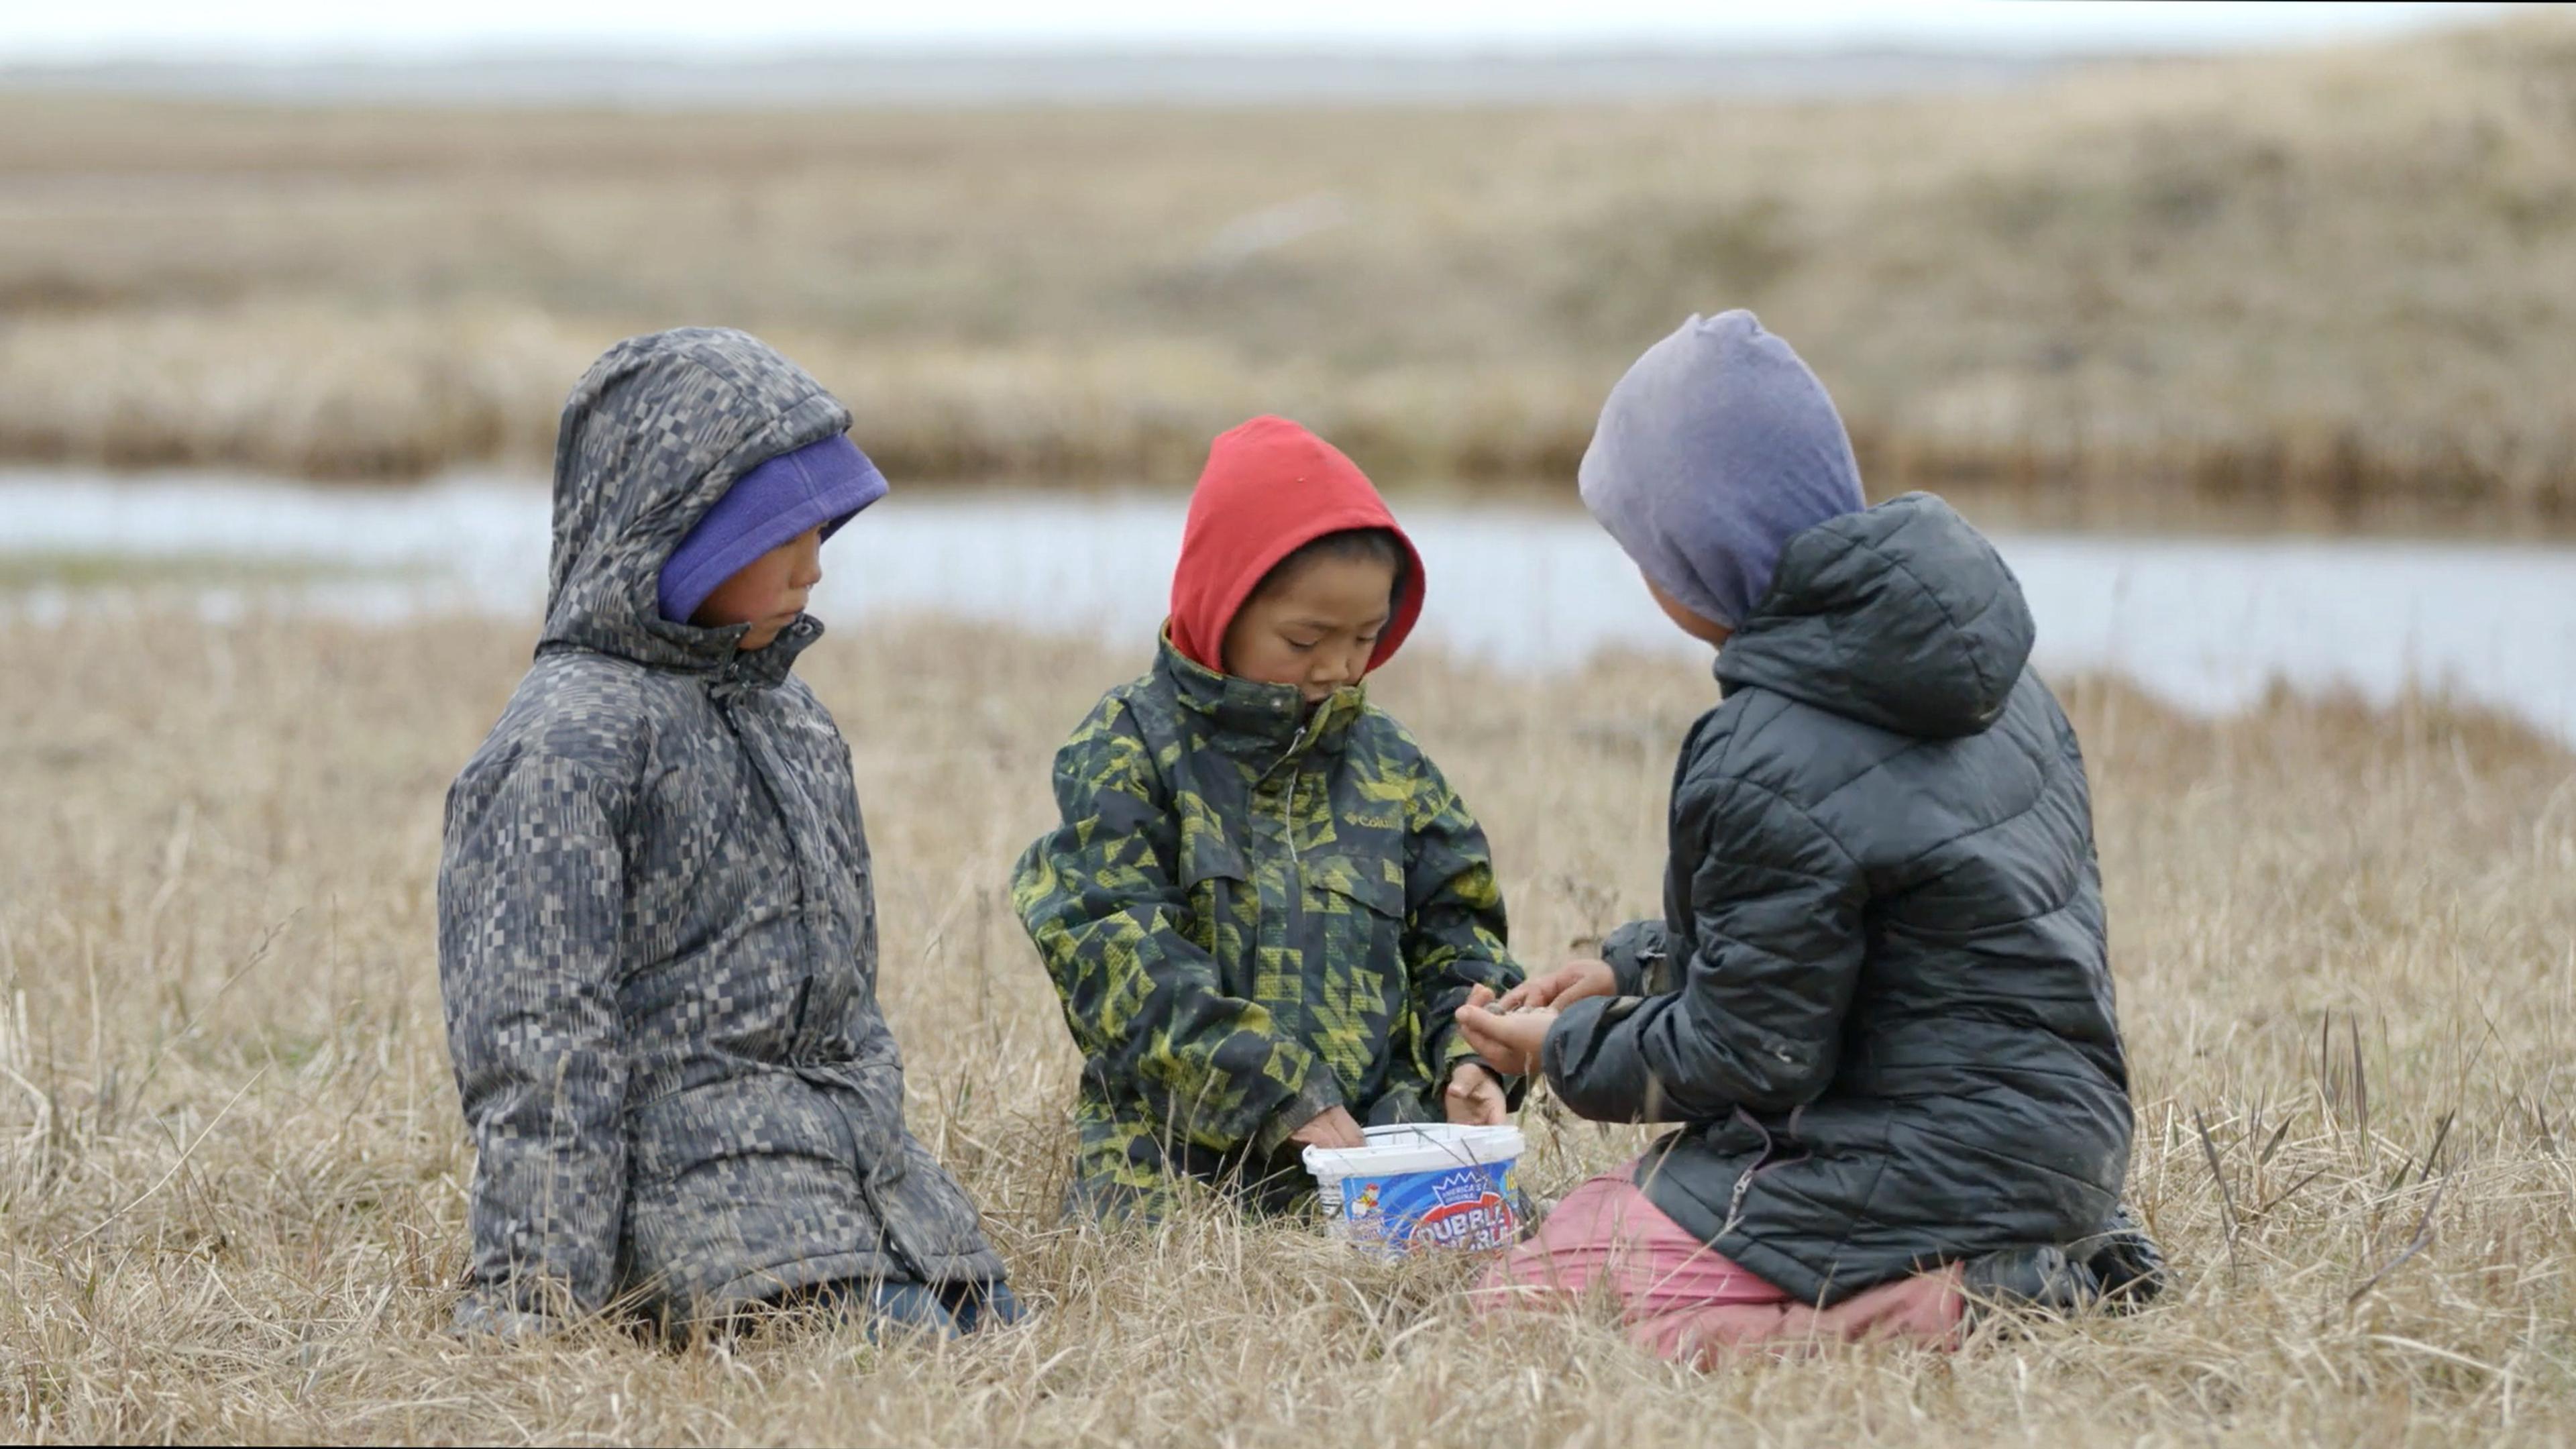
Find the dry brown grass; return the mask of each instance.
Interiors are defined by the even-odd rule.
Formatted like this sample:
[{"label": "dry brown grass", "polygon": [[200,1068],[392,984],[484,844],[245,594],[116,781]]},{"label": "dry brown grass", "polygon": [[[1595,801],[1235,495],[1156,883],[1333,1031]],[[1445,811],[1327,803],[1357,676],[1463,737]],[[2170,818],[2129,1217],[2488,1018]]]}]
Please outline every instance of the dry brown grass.
[{"label": "dry brown grass", "polygon": [[[1045,817],[1044,760],[1065,727],[1143,655],[924,625],[840,631],[807,659],[854,744],[881,870],[886,998],[913,1070],[915,1124],[980,1194],[1037,1320],[981,1342],[874,1350],[848,1331],[777,1332],[722,1348],[664,1349],[611,1330],[538,1348],[465,1347],[444,1339],[469,1167],[439,1029],[431,907],[441,792],[523,666],[524,631],[474,622],[371,631],[133,617],[0,633],[0,1394],[8,1439],[505,1440],[1531,1445],[1565,1443],[2560,1443],[2576,1432],[2576,814],[2576,758],[2504,725],[2419,704],[2388,712],[2279,700],[2240,720],[2193,723],[2113,686],[2069,691],[2093,762],[2120,981],[2142,1112],[2134,1194],[2180,1264],[2173,1300],[2145,1316],[1980,1340],[1955,1358],[1868,1350],[1691,1375],[1639,1356],[1601,1323],[1541,1318],[1480,1335],[1459,1311],[1463,1264],[1370,1268],[1295,1230],[1196,1219],[1151,1239],[1100,1239],[1056,1227],[1071,1058],[1048,990],[1002,899],[1005,864]],[[1712,687],[1687,666],[1612,660],[1558,679],[1514,681],[1409,656],[1381,691],[1435,749],[1495,835],[1523,950],[1537,958],[1654,903],[1669,750]],[[1547,1193],[1618,1159],[1631,1139],[1534,1110],[1534,1177]]]},{"label": "dry brown grass", "polygon": [[402,475],[497,455],[542,458],[556,400],[595,351],[622,332],[683,322],[733,322],[773,335],[855,403],[863,439],[901,474],[1182,479],[1214,431],[1262,408],[1302,415],[1383,475],[1567,478],[1608,383],[1685,312],[1749,304],[1802,346],[1846,405],[1877,489],[1985,490],[2049,520],[2167,520],[2197,512],[2346,521],[2377,512],[2502,530],[2576,526],[2576,21],[2544,13],[2487,30],[2361,49],[2087,71],[2024,93],[1865,102],[1442,110],[1095,110],[693,115],[331,110],[0,97],[0,455],[130,464],[205,463],[331,476]]}]

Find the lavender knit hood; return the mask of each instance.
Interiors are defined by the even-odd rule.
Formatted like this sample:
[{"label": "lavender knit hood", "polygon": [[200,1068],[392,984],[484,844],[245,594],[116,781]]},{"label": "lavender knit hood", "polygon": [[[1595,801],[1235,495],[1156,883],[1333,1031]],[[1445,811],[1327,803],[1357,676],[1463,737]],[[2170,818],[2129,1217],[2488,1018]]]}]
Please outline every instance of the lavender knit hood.
[{"label": "lavender knit hood", "polygon": [[1765,331],[1751,312],[1736,310],[1705,318],[1696,315],[1645,352],[1613,388],[1578,473],[1586,507],[1653,583],[1694,612],[1732,629],[1742,623],[1767,590],[1784,548],[1795,534],[1866,506],[1846,429],[1822,385],[1785,340]]}]

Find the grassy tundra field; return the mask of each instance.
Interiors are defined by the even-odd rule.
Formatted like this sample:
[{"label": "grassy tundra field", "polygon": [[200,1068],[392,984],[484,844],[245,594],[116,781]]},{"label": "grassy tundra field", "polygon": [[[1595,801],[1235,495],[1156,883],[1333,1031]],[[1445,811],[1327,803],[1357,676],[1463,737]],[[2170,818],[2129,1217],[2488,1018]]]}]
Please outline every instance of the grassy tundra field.
[{"label": "grassy tundra field", "polygon": [[542,460],[567,383],[613,337],[685,321],[744,324],[779,341],[855,404],[862,439],[896,475],[1184,480],[1213,432],[1259,409],[1298,414],[1385,477],[1564,479],[1618,370],[1687,312],[1748,304],[1801,346],[1847,409],[1874,488],[1973,491],[2043,522],[2379,522],[2532,532],[2576,529],[2576,16],[2542,13],[2460,33],[2336,51],[2093,67],[2026,89],[1908,99],[1493,108],[872,110],[750,114],[259,107],[0,93],[0,459],[205,465],[331,477],[407,476],[489,459]]},{"label": "grassy tundra field", "polygon": [[[768,1331],[727,1345],[657,1346],[613,1329],[531,1349],[455,1344],[441,1335],[462,1259],[466,1150],[442,1043],[431,913],[441,794],[524,666],[525,627],[437,621],[384,630],[108,616],[0,633],[0,1435],[15,1440],[1117,1443],[1520,1445],[1653,1443],[2561,1444],[2576,1428],[2576,757],[2503,723],[2419,703],[2384,711],[2284,699],[2217,723],[2179,718],[2119,686],[2073,681],[2065,691],[2091,755],[2120,989],[2141,1110],[2133,1193],[2179,1268],[2170,1300],[2142,1317],[1983,1335],[1956,1357],[1862,1349],[1688,1374],[1641,1355],[1581,1312],[1479,1333],[1460,1312],[1465,1263],[1370,1267],[1297,1230],[1185,1219],[1154,1238],[1106,1238],[1057,1227],[1073,1062],[1047,985],[1005,905],[1005,865],[1048,815],[1042,762],[1074,718],[1144,656],[933,625],[840,631],[805,659],[852,740],[880,867],[885,999],[910,1061],[915,1127],[978,1192],[1036,1320],[979,1342],[873,1348],[848,1330]],[[1613,659],[1548,679],[1499,678],[1423,655],[1399,662],[1380,691],[1436,751],[1493,832],[1522,951],[1540,961],[1653,904],[1670,750],[1714,688],[1691,667]],[[1534,1187],[1551,1195],[1629,1151],[1636,1136],[1571,1121],[1542,1101],[1529,1110]]]}]

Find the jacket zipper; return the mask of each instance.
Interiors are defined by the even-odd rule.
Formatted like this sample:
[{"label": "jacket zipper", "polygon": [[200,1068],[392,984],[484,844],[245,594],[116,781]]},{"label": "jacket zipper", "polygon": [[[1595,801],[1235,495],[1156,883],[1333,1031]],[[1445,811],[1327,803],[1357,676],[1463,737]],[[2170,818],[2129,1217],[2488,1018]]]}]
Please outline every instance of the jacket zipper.
[{"label": "jacket zipper", "polygon": [[[1804,1160],[1804,1156],[1775,1160],[1780,1147],[1766,1127],[1740,1106],[1734,1110],[1734,1118],[1753,1128],[1762,1138],[1762,1147],[1754,1162],[1739,1176],[1730,1193],[1727,1214],[1716,1235],[1722,1237],[1736,1230],[1742,1221],[1743,1206],[1755,1179],[1761,1172],[1796,1161]],[[1795,1112],[1791,1130],[1794,1134]]]},{"label": "jacket zipper", "polygon": [[[1286,878],[1281,907],[1283,946],[1293,947],[1302,926],[1302,873],[1294,830],[1294,804],[1297,781],[1296,762],[1312,728],[1312,720],[1301,725],[1284,754],[1255,782],[1255,792],[1284,766],[1290,769],[1281,809],[1282,832],[1291,866]],[[1259,954],[1258,924],[1257,919],[1247,964],[1250,973],[1243,986],[1246,999],[1256,996]],[[1300,1009],[1292,1017],[1282,1012],[1283,1024],[1292,1035],[1304,1031],[1301,991]],[[1258,881],[1254,882],[1255,896],[1258,901]]]},{"label": "jacket zipper", "polygon": [[[744,734],[731,709],[735,669],[729,663],[711,694],[719,715],[743,752],[778,816],[797,883],[799,925],[810,956],[795,1000],[789,1069],[810,1066],[811,1045],[808,1017],[816,963],[822,943],[815,939],[812,912],[821,905],[810,889],[810,878],[777,784],[762,762],[759,749]],[[860,1198],[877,1221],[880,1251],[916,1282],[934,1284],[923,1265],[901,1241],[874,1185],[871,1163],[862,1160],[856,1125],[838,1099],[826,1098],[850,1156],[853,1180]],[[893,1149],[899,1154],[903,1145],[898,1137]]]},{"label": "jacket zipper", "polygon": [[[1298,851],[1294,836],[1293,809],[1298,774],[1292,767],[1283,798],[1282,811],[1283,836],[1293,865],[1298,862]],[[1311,719],[1301,725],[1284,753],[1263,775],[1256,785],[1263,784],[1282,767],[1294,765],[1313,725]]]},{"label": "jacket zipper", "polygon": [[1735,1231],[1741,1222],[1743,1204],[1755,1176],[1762,1164],[1758,1161],[1755,1165],[1747,1168],[1739,1177],[1731,1192],[1726,1217],[1720,1227],[1717,1236],[1722,1237]]},{"label": "jacket zipper", "polygon": [[1286,843],[1292,866],[1299,865],[1298,847],[1294,837],[1293,807],[1297,784],[1296,773],[1292,772],[1283,796],[1282,811],[1283,837]]}]

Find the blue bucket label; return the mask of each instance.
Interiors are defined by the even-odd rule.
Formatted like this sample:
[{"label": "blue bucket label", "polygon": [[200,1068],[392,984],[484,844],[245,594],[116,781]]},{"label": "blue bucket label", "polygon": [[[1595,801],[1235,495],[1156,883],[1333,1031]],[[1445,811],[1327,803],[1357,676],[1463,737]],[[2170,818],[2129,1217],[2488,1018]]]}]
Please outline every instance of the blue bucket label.
[{"label": "blue bucket label", "polygon": [[1356,1236],[1377,1240],[1391,1251],[1408,1251],[1415,1247],[1491,1249],[1509,1246],[1518,1236],[1514,1163],[1503,1162],[1432,1172],[1345,1179],[1341,1185],[1345,1216]]}]

